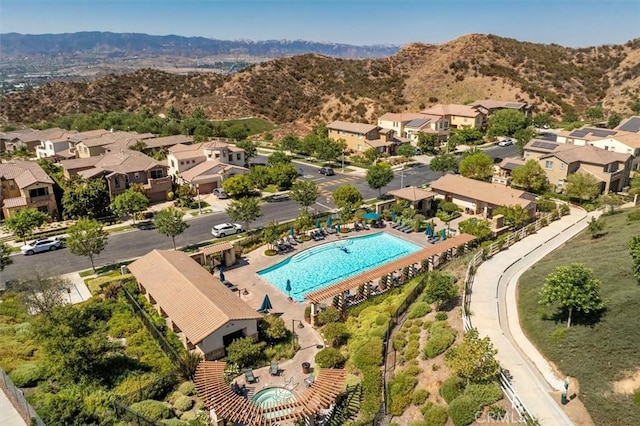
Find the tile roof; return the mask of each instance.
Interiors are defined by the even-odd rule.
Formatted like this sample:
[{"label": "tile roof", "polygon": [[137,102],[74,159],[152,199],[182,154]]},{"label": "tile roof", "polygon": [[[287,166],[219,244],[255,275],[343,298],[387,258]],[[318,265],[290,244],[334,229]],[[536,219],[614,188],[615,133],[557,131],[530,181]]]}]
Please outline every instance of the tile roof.
[{"label": "tile roof", "polygon": [[187,254],[181,251],[167,250],[154,250],[130,264],[128,268],[140,283],[192,343],[197,344],[229,322],[236,320],[258,320],[263,316],[239,298]]},{"label": "tile roof", "polygon": [[485,99],[483,100],[479,100],[471,103],[470,106],[479,106],[483,107],[487,109],[506,108],[519,109],[528,105],[520,102],[510,101],[502,101],[490,99]]},{"label": "tile roof", "polygon": [[190,159],[206,159],[204,152],[205,144],[200,143],[191,145],[179,144],[173,146],[168,149],[169,153],[175,158],[179,160]]},{"label": "tile roof", "polygon": [[392,195],[397,198],[400,198],[411,201],[418,201],[431,198],[438,194],[430,191],[412,186],[396,190],[388,191],[388,194]]},{"label": "tile roof", "polygon": [[164,164],[140,152],[131,150],[126,150],[122,152],[112,153],[99,156],[85,158],[64,160],[59,163],[66,170],[70,170],[92,166],[101,169],[105,171],[114,172],[125,174],[149,170],[155,167],[167,167]]},{"label": "tile roof", "polygon": [[476,108],[467,105],[449,104],[438,104],[430,108],[423,110],[422,113],[441,117],[451,115],[467,117],[476,117],[481,114]]},{"label": "tile roof", "polygon": [[536,196],[525,191],[519,190],[499,184],[495,184],[476,180],[453,174],[448,174],[441,177],[437,180],[431,183],[431,189],[436,192],[453,194],[474,200],[482,201],[493,205],[500,206],[520,205],[524,208],[528,208],[534,201]]},{"label": "tile roof", "polygon": [[[526,161],[520,158],[514,157],[509,157],[511,158],[506,158],[501,161],[498,166],[503,169],[507,170],[512,171],[515,169],[524,165]],[[532,161],[536,161],[534,160],[529,160]]]},{"label": "tile roof", "polygon": [[386,113],[379,117],[378,120],[390,121],[407,122],[415,119],[424,118],[425,114],[419,113],[415,113],[407,112],[405,113]]},{"label": "tile roof", "polygon": [[181,135],[172,135],[174,136],[158,137],[144,139],[145,147],[150,149],[164,147],[170,147],[179,144],[190,144],[194,142],[193,137],[189,136]]},{"label": "tile roof", "polygon": [[[629,132],[619,131],[614,135],[606,139],[612,139],[620,142],[632,148],[640,148],[640,133]],[[602,138],[598,140],[606,140]],[[594,140],[590,142],[595,142]]]},{"label": "tile roof", "polygon": [[325,126],[331,130],[339,130],[348,132],[352,133],[365,134],[375,130],[379,127],[378,126],[364,123],[356,123],[340,121],[335,121]]},{"label": "tile roof", "polygon": [[564,149],[558,150],[542,156],[539,158],[544,158],[555,157],[568,164],[577,162],[582,163],[586,163],[598,165],[605,165],[616,162],[625,162],[633,156],[629,154],[624,154],[606,150],[589,145],[584,146],[576,145],[567,145]]},{"label": "tile roof", "polygon": [[27,205],[26,200],[24,197],[16,197],[12,198],[8,198],[3,200],[3,206],[7,208],[11,208],[22,207]]},{"label": "tile roof", "polygon": [[19,160],[14,160],[10,162],[0,164],[0,177],[9,180],[14,179],[19,188],[24,188],[36,183],[44,183],[53,184],[52,180],[42,168],[35,162]]},{"label": "tile roof", "polygon": [[201,163],[183,172],[179,173],[179,176],[187,182],[193,183],[213,177],[218,176],[222,177],[222,175],[232,170],[236,169],[236,171],[241,173],[248,172],[248,169],[238,166],[231,165],[214,160],[210,160]]}]

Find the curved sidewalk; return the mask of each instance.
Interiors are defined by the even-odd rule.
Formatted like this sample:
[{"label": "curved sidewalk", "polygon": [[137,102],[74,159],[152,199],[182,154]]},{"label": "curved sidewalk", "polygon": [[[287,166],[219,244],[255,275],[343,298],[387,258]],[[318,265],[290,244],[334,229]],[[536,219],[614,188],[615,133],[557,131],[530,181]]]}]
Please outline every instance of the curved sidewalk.
[{"label": "curved sidewalk", "polygon": [[476,273],[470,297],[471,324],[478,329],[481,336],[488,336],[498,351],[497,358],[511,376],[511,385],[528,411],[544,425],[557,426],[574,425],[561,407],[560,402],[550,392],[563,390],[564,378],[558,378],[549,364],[526,337],[520,326],[516,300],[517,280],[527,269],[580,232],[587,226],[590,215],[579,209],[571,209],[571,214],[566,216],[522,240],[480,265]]}]

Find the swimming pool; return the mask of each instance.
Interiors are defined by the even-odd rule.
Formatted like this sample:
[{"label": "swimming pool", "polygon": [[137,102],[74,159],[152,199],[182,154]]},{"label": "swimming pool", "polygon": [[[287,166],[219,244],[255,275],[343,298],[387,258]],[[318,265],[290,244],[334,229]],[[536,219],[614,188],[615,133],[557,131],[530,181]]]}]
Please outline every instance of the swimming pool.
[{"label": "swimming pool", "polygon": [[369,269],[418,251],[422,247],[386,233],[381,232],[374,234],[335,241],[305,250],[269,268],[259,271],[258,275],[285,293],[287,280],[290,280],[292,289],[289,296],[298,301],[303,301],[306,294],[360,273]]},{"label": "swimming pool", "polygon": [[[267,408],[276,406],[288,402],[294,398],[293,394],[289,389],[278,387],[272,387],[263,389],[256,393],[252,398],[253,404],[261,408]],[[264,418],[272,418],[290,413],[293,409],[290,408],[263,414]]]}]

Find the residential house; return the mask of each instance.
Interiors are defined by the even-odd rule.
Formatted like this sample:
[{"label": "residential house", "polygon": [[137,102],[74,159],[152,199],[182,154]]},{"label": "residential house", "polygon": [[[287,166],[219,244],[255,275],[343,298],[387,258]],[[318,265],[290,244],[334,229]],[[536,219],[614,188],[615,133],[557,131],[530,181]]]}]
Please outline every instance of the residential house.
[{"label": "residential house", "polygon": [[[586,173],[596,178],[600,184],[600,193],[607,193],[611,191],[620,192],[628,183],[633,156],[629,154],[618,153],[591,146],[576,146],[557,144],[555,148],[551,147],[552,142],[546,142],[544,148],[539,147],[535,142],[530,147],[531,141],[525,148],[525,152],[536,153],[529,156],[536,159],[544,170],[550,183],[558,192],[565,188],[566,180],[569,175],[575,173]],[[549,150],[547,153],[541,153],[543,149]]]},{"label": "residential house", "polygon": [[466,105],[450,104],[439,104],[421,111],[424,114],[440,117],[448,122],[450,127],[455,128],[461,128],[465,127],[483,129],[486,123],[486,114],[482,113],[478,108]]},{"label": "residential house", "polygon": [[486,99],[473,102],[469,105],[476,108],[489,117],[498,110],[510,109],[518,111],[524,114],[529,119],[533,117],[534,106],[526,103],[509,101],[499,101],[490,99]]},{"label": "residential house", "polygon": [[11,131],[4,133],[0,133],[0,152],[5,152],[7,144],[12,145],[20,142],[20,138],[28,137],[26,136],[36,131],[32,129],[19,129]]},{"label": "residential house", "polygon": [[11,152],[16,150],[24,146],[29,152],[34,152],[39,145],[44,141],[62,138],[66,134],[74,133],[63,129],[57,128],[51,128],[49,129],[39,130],[28,132],[11,132],[10,134],[11,140],[5,140],[5,150]]},{"label": "residential house", "polygon": [[329,138],[336,140],[343,139],[346,143],[346,150],[353,152],[361,153],[371,148],[375,149],[380,153],[385,153],[391,155],[395,155],[396,149],[400,144],[410,143],[410,139],[396,135],[396,131],[392,129],[381,128],[374,125],[359,123],[354,123],[339,121],[335,121],[327,125]]},{"label": "residential house", "polygon": [[413,208],[418,212],[426,216],[432,208],[432,202],[437,194],[434,192],[413,186],[408,186],[400,189],[388,191],[389,195],[393,196],[396,202],[408,201]]},{"label": "residential house", "polygon": [[158,151],[167,150],[172,147],[179,144],[188,145],[192,144],[194,141],[193,137],[189,136],[181,135],[173,135],[171,136],[159,137],[147,138],[143,140],[144,146],[141,152],[148,154],[152,153],[154,151]]},{"label": "residential house", "polygon": [[52,157],[57,158],[73,158],[68,152],[69,148],[69,138],[79,133],[75,131],[64,131],[58,134],[51,135],[49,139],[41,140],[41,143],[35,149],[37,158],[39,159]]},{"label": "residential house", "polygon": [[75,158],[87,158],[107,154],[124,150],[140,142],[146,143],[146,140],[154,137],[152,133],[138,134],[137,132],[109,131],[100,129],[95,131],[87,132],[80,135],[75,135],[69,138],[70,145],[69,148],[71,154],[75,155]]},{"label": "residential house", "polygon": [[16,160],[10,162],[0,163],[0,201],[4,218],[8,218],[13,214],[18,211],[25,208],[34,208],[52,216],[56,215],[58,211],[53,188],[54,183],[44,170],[35,162]]},{"label": "residential house", "polygon": [[520,158],[514,157],[509,157],[504,159],[499,163],[494,165],[493,173],[492,178],[492,183],[496,183],[508,186],[511,184],[511,175],[514,170],[519,167],[523,166],[526,162],[526,160]]},{"label": "residential house", "polygon": [[141,184],[146,194],[152,202],[165,201],[172,187],[171,177],[166,174],[168,166],[140,152],[131,150],[122,150],[121,152],[105,154],[95,157],[90,157],[66,160],[61,161],[60,164],[63,168],[65,177],[69,178],[76,175],[86,178],[105,178],[111,199],[112,198],[125,191],[133,184]]},{"label": "residential house", "polygon": [[476,180],[453,174],[446,174],[430,184],[430,189],[446,201],[456,203],[466,214],[478,214],[486,218],[491,218],[495,209],[499,207],[519,205],[528,212],[529,216],[533,218],[537,210],[536,195],[525,191],[519,190],[497,183],[492,183]]},{"label": "residential house", "polygon": [[177,333],[186,349],[199,352],[207,360],[219,359],[226,355],[226,347],[235,339],[246,337],[258,340],[258,322],[263,316],[258,313],[188,255],[180,251],[154,250],[130,264],[128,268],[137,280],[140,291],[155,308],[171,330]]},{"label": "residential house", "polygon": [[419,133],[430,134],[436,135],[439,141],[442,142],[446,141],[449,137],[450,133],[449,121],[444,117],[422,114],[422,118],[417,118],[410,121],[404,125],[405,136],[411,140],[414,145],[418,142],[418,137]]}]

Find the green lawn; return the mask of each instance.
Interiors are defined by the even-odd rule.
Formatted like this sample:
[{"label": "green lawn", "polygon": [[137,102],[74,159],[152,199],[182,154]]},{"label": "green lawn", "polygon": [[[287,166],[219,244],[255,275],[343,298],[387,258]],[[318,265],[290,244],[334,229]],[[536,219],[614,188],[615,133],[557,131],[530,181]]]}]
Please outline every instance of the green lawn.
[{"label": "green lawn", "polygon": [[[530,339],[563,373],[576,377],[580,384],[580,397],[589,411],[596,425],[631,424],[640,424],[640,408],[633,404],[632,395],[616,394],[613,389],[613,383],[625,377],[625,373],[631,373],[640,367],[640,318],[638,306],[640,299],[640,286],[633,276],[631,260],[626,244],[632,236],[640,233],[640,221],[627,222],[627,211],[613,216],[605,216],[607,235],[596,240],[592,239],[587,230],[538,263],[521,277],[518,289],[518,304],[523,328]],[[593,269],[595,276],[601,280],[601,295],[605,299],[607,307],[599,322],[590,325],[576,317],[570,330],[563,335],[561,330],[566,327],[566,315],[554,320],[554,312],[548,311],[549,319],[542,319],[544,310],[538,303],[540,289],[546,276],[558,266],[568,265],[572,262],[581,262]]]}]

